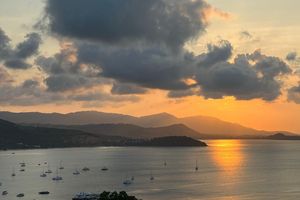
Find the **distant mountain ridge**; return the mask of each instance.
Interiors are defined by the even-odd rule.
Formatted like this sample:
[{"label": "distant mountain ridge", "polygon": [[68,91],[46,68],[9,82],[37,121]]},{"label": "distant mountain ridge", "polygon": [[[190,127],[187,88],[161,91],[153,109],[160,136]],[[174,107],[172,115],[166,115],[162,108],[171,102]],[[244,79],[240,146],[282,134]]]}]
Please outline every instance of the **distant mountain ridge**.
[{"label": "distant mountain ridge", "polygon": [[19,125],[0,119],[0,150],[11,149],[21,149],[44,148],[54,148],[77,147],[84,147],[107,146],[163,146],[167,147],[176,146],[191,146],[195,147],[200,146],[208,146],[203,142],[199,141],[189,137],[181,136],[157,137],[153,138],[139,139],[125,138],[127,137],[112,136],[97,134],[93,134],[89,133],[79,130],[59,128],[40,127],[32,126],[27,126]]},{"label": "distant mountain ridge", "polygon": [[207,136],[191,129],[186,126],[182,124],[176,124],[168,126],[160,127],[153,127],[147,128],[131,124],[89,124],[85,125],[40,125],[43,126],[67,129],[77,130],[84,131],[96,135],[118,136],[139,139],[147,139],[160,137],[177,136],[186,136],[199,139],[203,139],[207,138]]},{"label": "distant mountain ridge", "polygon": [[[115,124],[130,124],[147,128],[154,128],[173,125],[176,124],[183,124],[188,127],[210,138],[248,138],[265,136],[277,133],[278,131],[263,131],[245,127],[241,125],[220,120],[216,118],[204,116],[198,116],[179,118],[167,113],[162,113],[139,117],[114,113],[109,113],[93,111],[83,111],[81,112],[77,112],[65,114],[55,113],[42,113],[34,112],[22,113],[0,112],[0,119],[4,119],[18,124],[55,125],[65,125],[69,126],[78,125],[83,125]],[[279,131],[287,135],[295,135],[292,133]]]}]

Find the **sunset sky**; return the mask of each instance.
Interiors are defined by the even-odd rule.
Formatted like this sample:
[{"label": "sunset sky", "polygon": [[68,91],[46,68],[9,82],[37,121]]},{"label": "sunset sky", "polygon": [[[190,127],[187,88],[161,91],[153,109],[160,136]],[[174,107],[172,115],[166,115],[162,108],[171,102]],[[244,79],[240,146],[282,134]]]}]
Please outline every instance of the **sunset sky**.
[{"label": "sunset sky", "polygon": [[299,0],[293,0],[164,0],[64,0],[0,0],[0,110],[19,112],[35,111],[44,112],[59,112],[64,113],[85,110],[94,110],[106,112],[114,112],[139,116],[163,112],[167,112],[179,117],[198,115],[212,116],[224,120],[237,123],[257,129],[294,131],[300,133],[300,86],[299,82],[300,64],[300,29]]}]

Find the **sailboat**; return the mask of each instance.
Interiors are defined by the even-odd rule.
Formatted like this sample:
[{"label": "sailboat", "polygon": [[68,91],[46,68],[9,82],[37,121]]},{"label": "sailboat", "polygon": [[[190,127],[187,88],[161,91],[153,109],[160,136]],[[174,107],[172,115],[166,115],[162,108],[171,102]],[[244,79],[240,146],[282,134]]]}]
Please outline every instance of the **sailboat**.
[{"label": "sailboat", "polygon": [[52,173],[51,168],[50,170],[50,165],[48,163],[48,169],[45,173],[49,174]]},{"label": "sailboat", "polygon": [[196,162],[195,171],[198,171],[198,163],[196,159]]},{"label": "sailboat", "polygon": [[65,168],[62,166],[62,161],[60,161],[60,165],[59,169],[62,170]]},{"label": "sailboat", "polygon": [[11,175],[13,177],[15,177],[16,176],[14,167]]},{"label": "sailboat", "polygon": [[64,179],[62,177],[58,175],[58,168],[56,171],[56,176],[51,179],[54,181],[59,181]]},{"label": "sailboat", "polygon": [[47,177],[47,175],[44,171],[44,167],[43,166],[43,170],[41,174],[40,173],[40,177]]},{"label": "sailboat", "polygon": [[153,177],[152,171],[150,175],[150,180],[153,181],[154,179],[154,175]]}]

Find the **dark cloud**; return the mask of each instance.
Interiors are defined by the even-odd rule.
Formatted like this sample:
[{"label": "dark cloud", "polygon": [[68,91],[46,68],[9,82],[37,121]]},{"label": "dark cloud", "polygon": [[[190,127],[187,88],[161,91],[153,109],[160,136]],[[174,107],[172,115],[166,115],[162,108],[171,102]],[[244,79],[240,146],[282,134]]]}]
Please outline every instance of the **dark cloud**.
[{"label": "dark cloud", "polygon": [[198,59],[199,59],[198,64],[204,67],[208,67],[216,63],[227,61],[232,55],[233,48],[230,42],[223,40],[216,44],[208,44],[207,47],[208,52],[204,54],[200,55]]},{"label": "dark cloud", "polygon": [[131,102],[135,102],[139,101],[139,99],[138,97],[129,95],[125,96],[112,95],[108,93],[100,92],[90,92],[85,94],[81,94],[69,95],[67,98],[67,99],[76,101],[93,102]]},{"label": "dark cloud", "polygon": [[[109,43],[123,43],[139,41],[144,41],[152,43],[162,43],[173,48],[177,48],[183,45],[186,41],[196,37],[203,32],[206,26],[202,11],[209,6],[202,0],[138,0],[88,0],[67,0],[63,1],[57,0],[48,0],[45,10],[46,14],[44,20],[48,22],[48,27],[52,33],[73,38],[88,40],[96,40]],[[46,22],[38,22],[40,24]]]},{"label": "dark cloud", "polygon": [[41,36],[37,33],[31,33],[25,36],[26,40],[22,42],[17,45],[15,51],[16,57],[25,59],[32,56],[37,54],[38,52],[39,47],[42,41]]},{"label": "dark cloud", "polygon": [[27,59],[37,54],[38,52],[39,47],[42,42],[40,35],[36,33],[31,33],[26,35],[24,41],[20,43],[14,48],[11,46],[9,37],[6,35],[4,31],[0,28],[0,61],[3,61],[5,66],[8,68],[15,69],[27,69],[32,66],[30,65],[32,64],[27,63]]},{"label": "dark cloud", "polygon": [[0,27],[0,61],[5,59],[6,58],[10,55],[12,50],[10,44],[10,39]]},{"label": "dark cloud", "polygon": [[291,101],[295,103],[300,104],[300,84],[299,82],[298,86],[295,86],[289,89],[288,92],[288,101]]},{"label": "dark cloud", "polygon": [[132,83],[143,87],[170,90],[186,89],[191,87],[184,82],[184,79],[190,77],[192,69],[195,64],[195,60],[193,54],[183,50],[179,52],[175,53],[163,47],[157,46],[146,48],[147,47],[135,48],[126,48],[112,47],[104,45],[99,45],[85,42],[85,43],[77,43],[78,53],[78,59],[84,63],[94,64],[101,67],[101,75],[108,78],[112,78],[121,82]]},{"label": "dark cloud", "polygon": [[286,55],[286,60],[289,61],[295,61],[297,58],[297,52],[291,52]]},{"label": "dark cloud", "polygon": [[131,94],[145,94],[147,91],[147,89],[143,88],[133,84],[124,83],[114,82],[111,91],[112,94],[126,95]]},{"label": "dark cloud", "polygon": [[264,55],[259,51],[255,51],[253,54],[239,55],[235,58],[233,62],[224,61],[218,62],[210,66],[199,66],[196,78],[201,90],[202,95],[207,98],[222,98],[226,96],[233,96],[238,99],[245,100],[259,98],[268,101],[275,100],[281,93],[281,83],[276,79],[282,76],[291,73],[291,70],[288,65],[278,58]]},{"label": "dark cloud", "polygon": [[84,87],[86,87],[90,86],[91,83],[89,79],[84,77],[78,76],[74,76],[65,74],[61,74],[59,75],[52,75],[45,79],[45,82],[47,86],[49,91],[54,92],[61,92],[69,90],[72,90]]},{"label": "dark cloud", "polygon": [[55,92],[60,92],[82,88],[92,87],[93,86],[102,83],[107,83],[108,81],[100,77],[100,73],[99,68],[92,65],[87,65],[76,60],[76,56],[74,50],[72,46],[63,49],[58,53],[53,56],[48,57],[40,56],[35,60],[35,64],[44,72],[49,76],[44,80],[48,88],[48,91]]}]

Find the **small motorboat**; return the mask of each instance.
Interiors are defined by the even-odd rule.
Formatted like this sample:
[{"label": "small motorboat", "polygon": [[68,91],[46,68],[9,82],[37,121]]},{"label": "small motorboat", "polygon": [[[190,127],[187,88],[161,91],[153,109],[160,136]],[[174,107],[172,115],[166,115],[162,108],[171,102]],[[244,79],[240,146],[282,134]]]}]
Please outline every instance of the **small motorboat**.
[{"label": "small motorboat", "polygon": [[42,195],[47,195],[51,193],[48,191],[42,191],[37,194]]},{"label": "small motorboat", "polygon": [[24,193],[20,193],[15,196],[20,198],[25,196]]},{"label": "small motorboat", "polygon": [[83,171],[87,172],[85,171],[89,171],[91,170],[87,167],[85,167],[81,170]]},{"label": "small motorboat", "polygon": [[9,193],[7,191],[3,191],[2,194],[2,196],[5,196]]},{"label": "small motorboat", "polygon": [[196,171],[198,171],[198,161],[196,160],[195,172]]},{"label": "small motorboat", "polygon": [[39,177],[47,177],[47,174],[43,173],[39,175],[41,176]]},{"label": "small motorboat", "polygon": [[20,163],[21,168],[22,167],[26,167],[26,163],[24,161]]},{"label": "small motorboat", "polygon": [[131,181],[134,181],[135,179],[135,177],[133,175],[131,178]]},{"label": "small motorboat", "polygon": [[108,168],[106,167],[104,167],[100,170],[104,171],[108,171]]},{"label": "small motorboat", "polygon": [[123,181],[123,184],[126,185],[131,185],[132,183],[132,181],[127,179]]},{"label": "small motorboat", "polygon": [[18,171],[23,172],[25,171],[25,169],[21,169]]},{"label": "small motorboat", "polygon": [[80,172],[77,170],[76,169],[73,173],[73,175],[80,175]]}]

